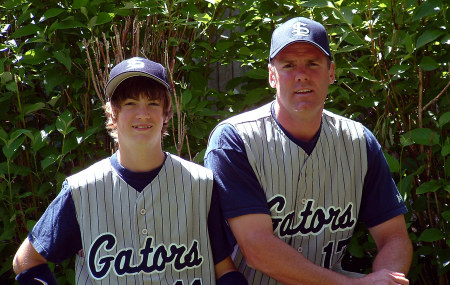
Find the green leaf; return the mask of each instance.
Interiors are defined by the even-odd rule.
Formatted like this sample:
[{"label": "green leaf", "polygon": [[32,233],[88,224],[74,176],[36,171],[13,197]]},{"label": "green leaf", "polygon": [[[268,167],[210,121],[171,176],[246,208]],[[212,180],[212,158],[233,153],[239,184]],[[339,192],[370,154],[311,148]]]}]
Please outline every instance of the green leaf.
[{"label": "green leaf", "polygon": [[192,91],[190,90],[185,90],[184,92],[183,90],[182,97],[182,104],[183,108],[188,105],[192,98]]},{"label": "green leaf", "polygon": [[439,143],[440,138],[439,134],[427,128],[420,128],[412,130],[406,133],[401,136],[401,142],[403,146],[408,146],[414,144],[424,145],[429,146],[434,145]]},{"label": "green leaf", "polygon": [[450,211],[445,211],[441,213],[442,217],[447,221],[450,221]]},{"label": "green leaf", "polygon": [[363,45],[354,45],[356,46],[350,45],[348,45],[341,48],[340,46],[337,50],[333,50],[332,53],[336,54],[350,52],[356,50],[357,50],[363,47]]},{"label": "green leaf", "polygon": [[65,140],[62,151],[62,154],[65,155],[71,151],[75,149],[79,146],[77,139],[75,136],[73,136],[68,139]]},{"label": "green leaf", "polygon": [[57,16],[62,13],[66,11],[65,9],[57,8],[52,8],[48,10],[43,14],[43,15],[39,21],[42,22],[50,18],[56,17]]},{"label": "green leaf", "polygon": [[446,140],[446,141],[443,147],[442,146],[441,154],[444,158],[445,157],[449,154],[450,154],[450,144],[449,140]]},{"label": "green leaf", "polygon": [[432,192],[436,192],[438,190],[443,186],[439,181],[433,180],[421,184],[417,189],[416,192],[418,194],[423,194]]},{"label": "green leaf", "polygon": [[10,37],[13,38],[18,38],[35,34],[42,31],[38,26],[34,24],[30,24],[20,28],[13,33]]},{"label": "green leaf", "polygon": [[401,74],[405,72],[411,68],[411,66],[407,65],[394,65],[394,66],[390,68],[388,73],[391,74],[396,75]]},{"label": "green leaf", "polygon": [[253,69],[245,72],[245,76],[246,76],[253,79],[267,79],[268,77],[268,71],[265,69]]},{"label": "green leaf", "polygon": [[432,29],[428,30],[427,30],[420,36],[419,37],[416,43],[416,49],[418,49],[427,44],[435,40],[441,36],[444,32],[440,30]]},{"label": "green leaf", "polygon": [[218,51],[223,51],[227,50],[232,47],[235,43],[232,41],[224,40],[219,41],[216,45],[217,52]]},{"label": "green leaf", "polygon": [[74,0],[72,5],[72,9],[80,9],[82,7],[86,7],[89,2],[88,0]]},{"label": "green leaf", "polygon": [[18,138],[23,135],[31,134],[31,131],[27,129],[19,129],[14,131],[9,135],[10,139],[8,143],[10,144],[11,143]]},{"label": "green leaf", "polygon": [[24,55],[24,56],[21,62],[33,65],[41,64],[42,63],[46,60],[52,56],[47,52],[41,49],[30,49],[32,50],[28,50]]},{"label": "green leaf", "polygon": [[450,111],[449,111],[445,113],[439,118],[439,127],[442,128],[449,122],[450,122]]},{"label": "green leaf", "polygon": [[423,70],[427,71],[431,71],[436,69],[439,68],[439,64],[432,58],[428,56],[424,56],[421,61],[419,65]]},{"label": "green leaf", "polygon": [[205,24],[209,22],[210,20],[211,22],[211,16],[209,14],[205,13],[199,13],[194,15],[194,19],[199,22],[205,23]]},{"label": "green leaf", "polygon": [[432,228],[424,230],[418,239],[419,241],[432,242],[440,240],[444,238],[444,236],[440,230],[436,228]]},{"label": "green leaf", "polygon": [[351,67],[353,68],[347,69],[356,75],[361,77],[367,80],[376,82],[378,80],[370,74],[367,70],[368,69],[356,67]]},{"label": "green leaf", "polygon": [[398,160],[398,159],[386,152],[383,152],[390,169],[391,172],[394,173],[399,172],[400,168],[400,164]]},{"label": "green leaf", "polygon": [[26,115],[37,111],[40,110],[45,107],[45,103],[41,102],[37,102],[39,103],[31,104],[24,105],[23,110],[24,115]]},{"label": "green leaf", "polygon": [[52,24],[52,31],[59,29],[61,30],[75,28],[86,27],[85,25],[78,21],[74,20],[67,20],[60,22],[53,26]]},{"label": "green leaf", "polygon": [[3,153],[7,159],[7,160],[11,160],[11,159],[16,152],[23,143],[26,137],[22,136],[18,138],[13,140],[10,140],[10,142],[8,145],[4,145],[2,149],[3,151]]},{"label": "green leaf", "polygon": [[428,0],[423,2],[422,3],[422,4],[416,8],[414,12],[413,21],[416,21],[428,16],[436,14],[440,12],[441,11],[442,1],[440,0]]},{"label": "green leaf", "polygon": [[71,72],[71,65],[72,61],[70,55],[70,51],[66,50],[65,50],[54,51],[53,55],[58,61],[64,65],[69,72]]},{"label": "green leaf", "polygon": [[56,130],[65,136],[75,129],[76,128],[70,127],[70,126],[73,120],[72,117],[71,113],[67,110],[59,116],[58,117],[56,121]]},{"label": "green leaf", "polygon": [[34,225],[38,222],[34,220],[28,220],[26,223],[26,227],[29,232],[33,229]]},{"label": "green leaf", "polygon": [[46,158],[41,161],[41,165],[43,171],[44,170],[49,166],[57,161],[58,157],[59,156],[52,154],[54,155],[50,155],[46,157]]},{"label": "green leaf", "polygon": [[301,6],[306,7],[315,8],[313,7],[323,8],[327,8],[325,7],[331,8],[335,8],[332,2],[331,1],[323,0],[307,0],[309,1],[305,1],[301,2]]},{"label": "green leaf", "polygon": [[100,12],[97,17],[96,24],[96,25],[100,25],[111,22],[115,15],[114,13]]}]

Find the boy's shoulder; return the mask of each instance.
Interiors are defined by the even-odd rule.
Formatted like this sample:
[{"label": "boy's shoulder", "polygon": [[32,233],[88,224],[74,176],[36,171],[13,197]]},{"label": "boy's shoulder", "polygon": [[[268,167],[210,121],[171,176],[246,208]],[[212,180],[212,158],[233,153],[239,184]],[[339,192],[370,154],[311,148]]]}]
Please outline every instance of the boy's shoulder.
[{"label": "boy's shoulder", "polygon": [[84,181],[88,183],[89,182],[96,180],[102,179],[112,171],[112,164],[111,166],[110,158],[108,157],[96,162],[90,166],[66,178],[69,183],[75,181]]},{"label": "boy's shoulder", "polygon": [[208,176],[212,177],[212,171],[201,165],[191,161],[185,159],[174,154],[168,153],[167,152],[167,156],[166,163],[170,162],[175,165],[179,165],[182,169],[191,173],[203,173],[207,175]]}]

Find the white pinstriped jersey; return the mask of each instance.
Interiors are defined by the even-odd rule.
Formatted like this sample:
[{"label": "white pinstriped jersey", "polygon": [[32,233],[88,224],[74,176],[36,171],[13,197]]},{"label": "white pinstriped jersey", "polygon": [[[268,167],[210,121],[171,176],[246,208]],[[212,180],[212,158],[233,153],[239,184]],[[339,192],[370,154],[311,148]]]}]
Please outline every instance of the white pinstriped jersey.
[{"label": "white pinstriped jersey", "polygon": [[213,185],[212,171],[168,153],[164,164],[160,172],[142,192],[132,191],[132,187],[123,181],[111,165],[109,157],[68,178],[81,232],[84,257],[76,257],[76,284],[170,284],[183,285],[215,284],[214,264],[211,252],[207,223]]},{"label": "white pinstriped jersey", "polygon": [[[361,124],[337,115],[324,111],[320,136],[314,149],[310,155],[288,138],[272,117],[269,103],[261,108],[233,117],[223,122],[233,125],[243,141],[249,162],[260,184],[265,192],[274,225],[274,233],[283,241],[302,252],[302,254],[312,262],[323,267],[339,270],[344,251],[352,235],[358,216],[367,164],[366,142]],[[275,280],[247,266],[241,252],[238,251],[234,261],[248,279],[250,284],[278,284]]]}]

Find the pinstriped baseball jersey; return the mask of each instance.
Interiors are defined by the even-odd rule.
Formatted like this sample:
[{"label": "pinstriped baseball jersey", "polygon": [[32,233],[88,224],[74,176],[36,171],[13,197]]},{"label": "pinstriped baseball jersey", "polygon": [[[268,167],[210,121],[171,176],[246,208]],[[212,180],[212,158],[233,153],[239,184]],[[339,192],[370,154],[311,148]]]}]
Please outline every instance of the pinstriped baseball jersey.
[{"label": "pinstriped baseball jersey", "polygon": [[85,170],[68,178],[81,232],[84,257],[77,257],[76,266],[76,284],[171,284],[182,285],[215,284],[214,266],[207,229],[207,223],[213,185],[212,171],[168,153],[166,160],[160,172],[142,192],[137,192],[120,177],[111,165],[110,159],[104,159]]},{"label": "pinstriped baseball jersey", "polygon": [[[340,270],[340,262],[354,229],[358,215],[367,163],[366,142],[361,124],[325,111],[322,118],[321,132],[315,148],[310,155],[288,138],[271,116],[270,103],[260,108],[231,118],[223,122],[233,125],[243,141],[248,159],[257,178],[265,193],[271,213],[275,234],[283,241],[302,252],[305,257],[315,264],[336,270]],[[250,284],[278,284],[275,280],[247,266],[240,251],[238,251],[234,261],[247,278]]]}]

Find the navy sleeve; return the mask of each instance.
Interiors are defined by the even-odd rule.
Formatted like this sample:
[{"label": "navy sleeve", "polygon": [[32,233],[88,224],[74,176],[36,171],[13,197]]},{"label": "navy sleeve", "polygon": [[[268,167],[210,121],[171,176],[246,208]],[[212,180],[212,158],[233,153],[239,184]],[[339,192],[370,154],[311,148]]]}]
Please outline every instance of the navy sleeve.
[{"label": "navy sleeve", "polygon": [[264,192],[248,160],[245,149],[244,143],[234,128],[229,124],[224,124],[217,127],[211,135],[205,157],[205,166],[213,171],[214,176],[218,183],[220,203],[225,217],[227,219],[244,215],[261,213],[270,215],[270,211],[267,204],[267,200]]},{"label": "navy sleeve", "polygon": [[223,260],[227,257],[230,256],[234,249],[236,242],[230,228],[227,223],[223,215],[219,200],[218,191],[218,187],[215,181],[211,201],[210,210],[208,216],[208,227],[211,246],[213,256],[214,264],[216,264]]},{"label": "navy sleeve", "polygon": [[366,128],[364,130],[367,144],[368,168],[364,182],[360,213],[358,218],[365,223],[367,227],[372,227],[380,224],[401,214],[405,214],[407,209],[391,175],[390,170],[380,146],[374,135]]},{"label": "navy sleeve", "polygon": [[75,207],[68,184],[64,182],[61,192],[59,194],[48,207],[28,236],[30,241],[39,254],[49,261],[59,263],[75,254],[82,249],[81,240],[81,234],[77,220]]}]

